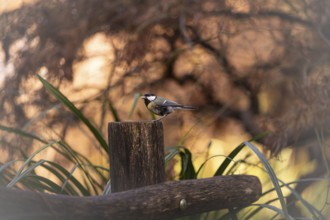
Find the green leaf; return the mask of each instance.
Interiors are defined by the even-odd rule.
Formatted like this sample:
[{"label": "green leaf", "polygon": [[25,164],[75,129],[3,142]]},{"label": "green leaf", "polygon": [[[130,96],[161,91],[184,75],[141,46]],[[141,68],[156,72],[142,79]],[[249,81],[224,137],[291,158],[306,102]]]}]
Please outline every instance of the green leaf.
[{"label": "green leaf", "polygon": [[188,149],[184,148],[182,148],[182,150],[179,154],[181,158],[181,165],[180,180],[190,179],[194,179],[196,178],[196,174],[194,166],[192,162],[192,157],[191,153]]},{"label": "green leaf", "polygon": [[198,124],[196,122],[194,125],[189,128],[189,129],[183,136],[179,141],[178,145],[184,145],[185,142],[195,126]]},{"label": "green leaf", "polygon": [[16,174],[16,169],[15,171],[13,167],[10,166],[16,162],[20,161],[18,160],[11,160],[13,161],[9,161],[1,165],[0,170],[0,186],[1,186],[5,187],[13,178]]},{"label": "green leaf", "polygon": [[[220,166],[215,173],[214,176],[220,176],[224,174],[224,172],[227,168],[231,162],[244,147],[245,145],[246,144],[242,143],[232,151]],[[249,142],[256,141],[261,139],[270,134],[267,132],[266,132],[259,135],[254,138],[250,139]]]},{"label": "green leaf", "polygon": [[180,147],[169,147],[166,149],[170,152],[166,154],[165,157],[165,163],[166,163],[177,155],[181,153],[179,152],[181,152]]},{"label": "green leaf", "polygon": [[5,163],[0,166],[0,173],[4,172],[4,170],[11,166],[13,164],[19,160],[11,160],[13,161],[9,161]]},{"label": "green leaf", "polygon": [[72,169],[67,177],[63,183],[61,188],[61,192],[65,189],[68,184],[69,180],[73,177],[73,173],[74,173],[78,166],[78,164],[75,164],[75,165]]},{"label": "green leaf", "polygon": [[[288,187],[288,186],[296,184],[300,182],[321,181],[330,181],[330,179],[326,178],[308,178],[304,179],[301,179],[296,181],[288,182],[290,183],[285,183],[279,179],[278,179],[281,183],[280,188],[285,187],[289,189],[297,199],[297,201],[300,201],[309,211],[313,216],[314,218],[312,219],[323,219],[322,213],[318,210],[312,205],[308,203],[305,199],[302,198],[300,194],[291,187]],[[245,215],[241,216],[243,220],[244,219],[248,219],[252,218],[254,219],[256,218],[256,214],[264,208],[260,205],[258,208],[249,213],[245,213]],[[268,195],[274,191],[275,191],[275,188],[272,188],[262,193],[261,197],[266,197],[267,199],[271,196]],[[263,204],[269,204],[278,200],[280,199],[277,196],[276,198],[268,200],[268,201]],[[244,208],[241,208],[236,211],[238,212],[240,211]],[[267,172],[267,171],[261,168],[263,171]]]},{"label": "green leaf", "polygon": [[100,133],[92,124],[73,103],[56,88],[43,78],[41,76],[37,75],[38,78],[42,83],[47,90],[60,101],[68,108],[69,108],[72,113],[77,117],[87,126],[99,143],[106,153],[107,151],[108,153],[108,146],[105,140]]},{"label": "green leaf", "polygon": [[180,146],[177,146],[173,147],[169,147],[166,149],[170,152],[165,156],[165,162],[167,162],[175,156],[178,155],[180,156],[181,164],[181,169],[179,178],[180,180],[189,179],[194,179],[196,178],[196,174],[194,166],[192,162],[192,157],[191,153],[187,148]]},{"label": "green leaf", "polygon": [[295,219],[286,213],[285,212],[285,211],[278,208],[274,206],[267,204],[253,204],[249,206],[253,206],[262,207],[262,208],[271,210],[277,213],[278,214],[282,215],[286,219],[294,220]]},{"label": "green leaf", "polygon": [[[96,170],[90,161],[89,161],[81,155],[69,147],[66,143],[62,142],[59,142],[59,145],[64,149],[67,151],[68,155],[66,155],[70,161],[71,160],[74,164],[78,164],[86,178],[87,178],[95,194],[98,192],[97,187],[101,188],[103,187],[99,185],[96,180],[93,176],[90,171],[88,171],[85,167],[86,165],[90,165],[91,168],[94,168],[93,171],[97,171],[97,168]],[[87,164],[84,163],[87,162]]]},{"label": "green leaf", "polygon": [[278,180],[276,175],[270,164],[269,164],[267,160],[263,155],[254,145],[247,141],[243,143],[245,144],[244,145],[248,146],[258,157],[266,169],[269,176],[273,184],[278,196],[283,212],[283,216],[284,216],[286,220],[292,220],[293,218],[289,215],[286,204],[285,199],[282,192],[281,188],[279,184],[279,180]]},{"label": "green leaf", "polygon": [[216,157],[222,157],[229,158],[227,156],[223,155],[216,155],[212,156],[205,160],[200,166],[196,173],[196,179],[202,169],[206,164],[208,161]]},{"label": "green leaf", "polygon": [[7,132],[16,134],[21,136],[30,138],[35,139],[45,144],[48,142],[44,140],[36,135],[36,134],[24,131],[20,129],[16,128],[9,127],[2,125],[0,125],[0,130],[6,131]]},{"label": "green leaf", "polygon": [[[55,162],[47,161],[47,165],[46,163],[40,165],[46,169],[58,178],[62,183],[67,182],[65,186],[65,188],[69,193],[71,195],[77,195],[90,196],[91,194],[74,176],[63,167]],[[61,189],[56,193],[61,193],[63,190],[63,183]],[[77,188],[79,192],[72,187],[73,186]],[[72,186],[71,185],[72,182]]]},{"label": "green leaf", "polygon": [[10,188],[14,186],[16,184],[23,178],[27,177],[29,173],[30,174],[33,170],[34,171],[35,168],[39,166],[45,162],[46,162],[45,160],[41,160],[37,162],[27,168],[24,172],[19,175],[16,175],[13,180],[9,183],[8,183],[7,187]]},{"label": "green leaf", "polygon": [[[279,179],[277,180],[282,183],[281,187],[285,187],[290,190],[292,194],[296,197],[297,200],[301,202],[304,207],[312,214],[314,218],[312,219],[322,219],[323,217],[321,212],[319,211],[313,206],[306,201],[294,188],[290,187],[290,184],[286,183]],[[298,180],[297,182],[299,182]]]},{"label": "green leaf", "polygon": [[[15,177],[13,179],[7,186],[7,187],[11,187],[16,184],[19,180],[20,179],[21,179],[23,174],[22,173],[23,171],[32,160],[34,156],[35,156],[42,151],[47,148],[51,146],[56,143],[58,142],[52,142],[50,143],[45,145],[35,152],[28,158],[17,172]],[[27,168],[27,169],[31,169],[29,168],[31,167]]]},{"label": "green leaf", "polygon": [[117,122],[121,121],[118,114],[117,110],[115,109],[111,100],[109,99],[107,100],[109,108],[113,116],[115,121]]},{"label": "green leaf", "polygon": [[227,168],[231,162],[242,149],[244,148],[245,144],[243,143],[241,144],[232,151],[219,167],[215,173],[214,176],[219,176],[223,175],[224,172]]},{"label": "green leaf", "polygon": [[252,166],[257,166],[256,164],[252,164],[248,162],[247,163],[247,159],[252,155],[248,154],[242,159],[240,159],[236,161],[233,160],[234,163],[232,165],[226,172],[225,175],[233,175],[238,168],[240,164],[244,164]]},{"label": "green leaf", "polygon": [[109,180],[106,185],[103,191],[103,195],[106,196],[110,195],[111,193],[111,180]]},{"label": "green leaf", "polygon": [[40,193],[41,192],[47,191],[52,193],[56,193],[60,192],[61,188],[61,187],[49,179],[38,175],[27,175],[21,182],[26,186],[33,189],[37,189]]},{"label": "green leaf", "polygon": [[73,176],[67,170],[61,166],[55,163],[51,163],[52,165],[64,174],[67,178],[68,179],[73,183],[76,188],[78,188],[81,193],[80,194],[84,196],[88,196],[92,195],[90,191],[86,190],[88,189],[84,187],[80,181],[79,181]]},{"label": "green leaf", "polygon": [[131,117],[137,105],[138,100],[140,99],[141,93],[135,93],[134,96],[134,100],[131,108],[129,112],[128,118],[132,118]]}]

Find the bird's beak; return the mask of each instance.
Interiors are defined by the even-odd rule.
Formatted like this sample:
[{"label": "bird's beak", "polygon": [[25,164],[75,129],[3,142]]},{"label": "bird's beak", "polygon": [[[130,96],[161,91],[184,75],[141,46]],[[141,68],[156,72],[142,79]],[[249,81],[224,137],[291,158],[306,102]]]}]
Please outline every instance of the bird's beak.
[{"label": "bird's beak", "polygon": [[142,99],[146,99],[146,96],[142,95],[144,96],[139,97]]}]

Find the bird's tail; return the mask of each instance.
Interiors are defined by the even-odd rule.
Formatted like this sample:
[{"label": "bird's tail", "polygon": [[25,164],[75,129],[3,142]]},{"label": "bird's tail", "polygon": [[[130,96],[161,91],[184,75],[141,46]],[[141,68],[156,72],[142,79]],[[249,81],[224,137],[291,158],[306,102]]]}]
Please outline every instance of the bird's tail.
[{"label": "bird's tail", "polygon": [[198,108],[197,107],[189,106],[181,106],[181,108],[179,109],[186,110],[197,110]]}]

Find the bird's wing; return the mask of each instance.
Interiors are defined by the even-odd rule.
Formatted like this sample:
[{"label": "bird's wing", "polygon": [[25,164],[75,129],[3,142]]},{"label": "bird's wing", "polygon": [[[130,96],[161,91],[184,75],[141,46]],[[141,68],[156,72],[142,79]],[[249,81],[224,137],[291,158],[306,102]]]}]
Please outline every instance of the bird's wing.
[{"label": "bird's wing", "polygon": [[159,103],[160,106],[167,107],[169,106],[174,107],[183,107],[183,106],[175,102],[167,100],[164,100],[163,103]]}]

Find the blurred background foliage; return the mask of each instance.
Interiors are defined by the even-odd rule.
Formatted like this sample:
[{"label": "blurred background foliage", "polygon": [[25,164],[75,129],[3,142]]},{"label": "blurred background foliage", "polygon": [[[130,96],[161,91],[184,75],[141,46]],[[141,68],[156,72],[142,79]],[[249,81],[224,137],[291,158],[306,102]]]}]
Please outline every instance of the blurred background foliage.
[{"label": "blurred background foliage", "polygon": [[[7,167],[25,167],[24,162],[34,152],[54,140],[51,144],[28,161],[44,167],[38,171],[45,178],[54,178],[54,166],[63,177],[61,191],[72,176],[82,183],[79,192],[72,190],[71,195],[101,194],[107,180],[108,156],[102,142],[73,110],[60,103],[58,98],[48,91],[36,77],[38,73],[64,94],[106,140],[107,123],[111,121],[148,120],[152,118],[142,102],[137,99],[139,93],[150,92],[186,104],[197,106],[200,110],[193,112],[178,112],[163,119],[166,146],[186,146],[192,154],[192,162],[197,168],[210,158],[199,172],[198,177],[212,176],[229,153],[241,143],[265,132],[271,132],[268,136],[258,141],[258,146],[268,157],[279,178],[287,182],[298,180],[293,186],[325,214],[328,207],[328,183],[314,181],[320,178],[329,178],[329,147],[330,65],[330,3],[326,0],[315,1],[297,0],[245,0],[195,1],[111,0],[72,0],[68,1],[54,0],[5,0],[0,3],[0,59],[0,132],[1,162]],[[232,168],[227,174],[249,173],[262,177],[266,173],[258,168],[260,162],[247,149],[243,149],[241,159],[236,158],[238,166]],[[177,179],[180,175],[180,157],[175,157],[167,165],[167,179]],[[295,216],[304,216],[305,210],[292,205],[290,211]],[[289,191],[285,193],[288,204],[295,204],[295,198]],[[265,177],[263,186],[265,191],[268,183]],[[303,179],[309,179],[313,181],[298,181]],[[60,168],[52,163],[61,164]]]}]

